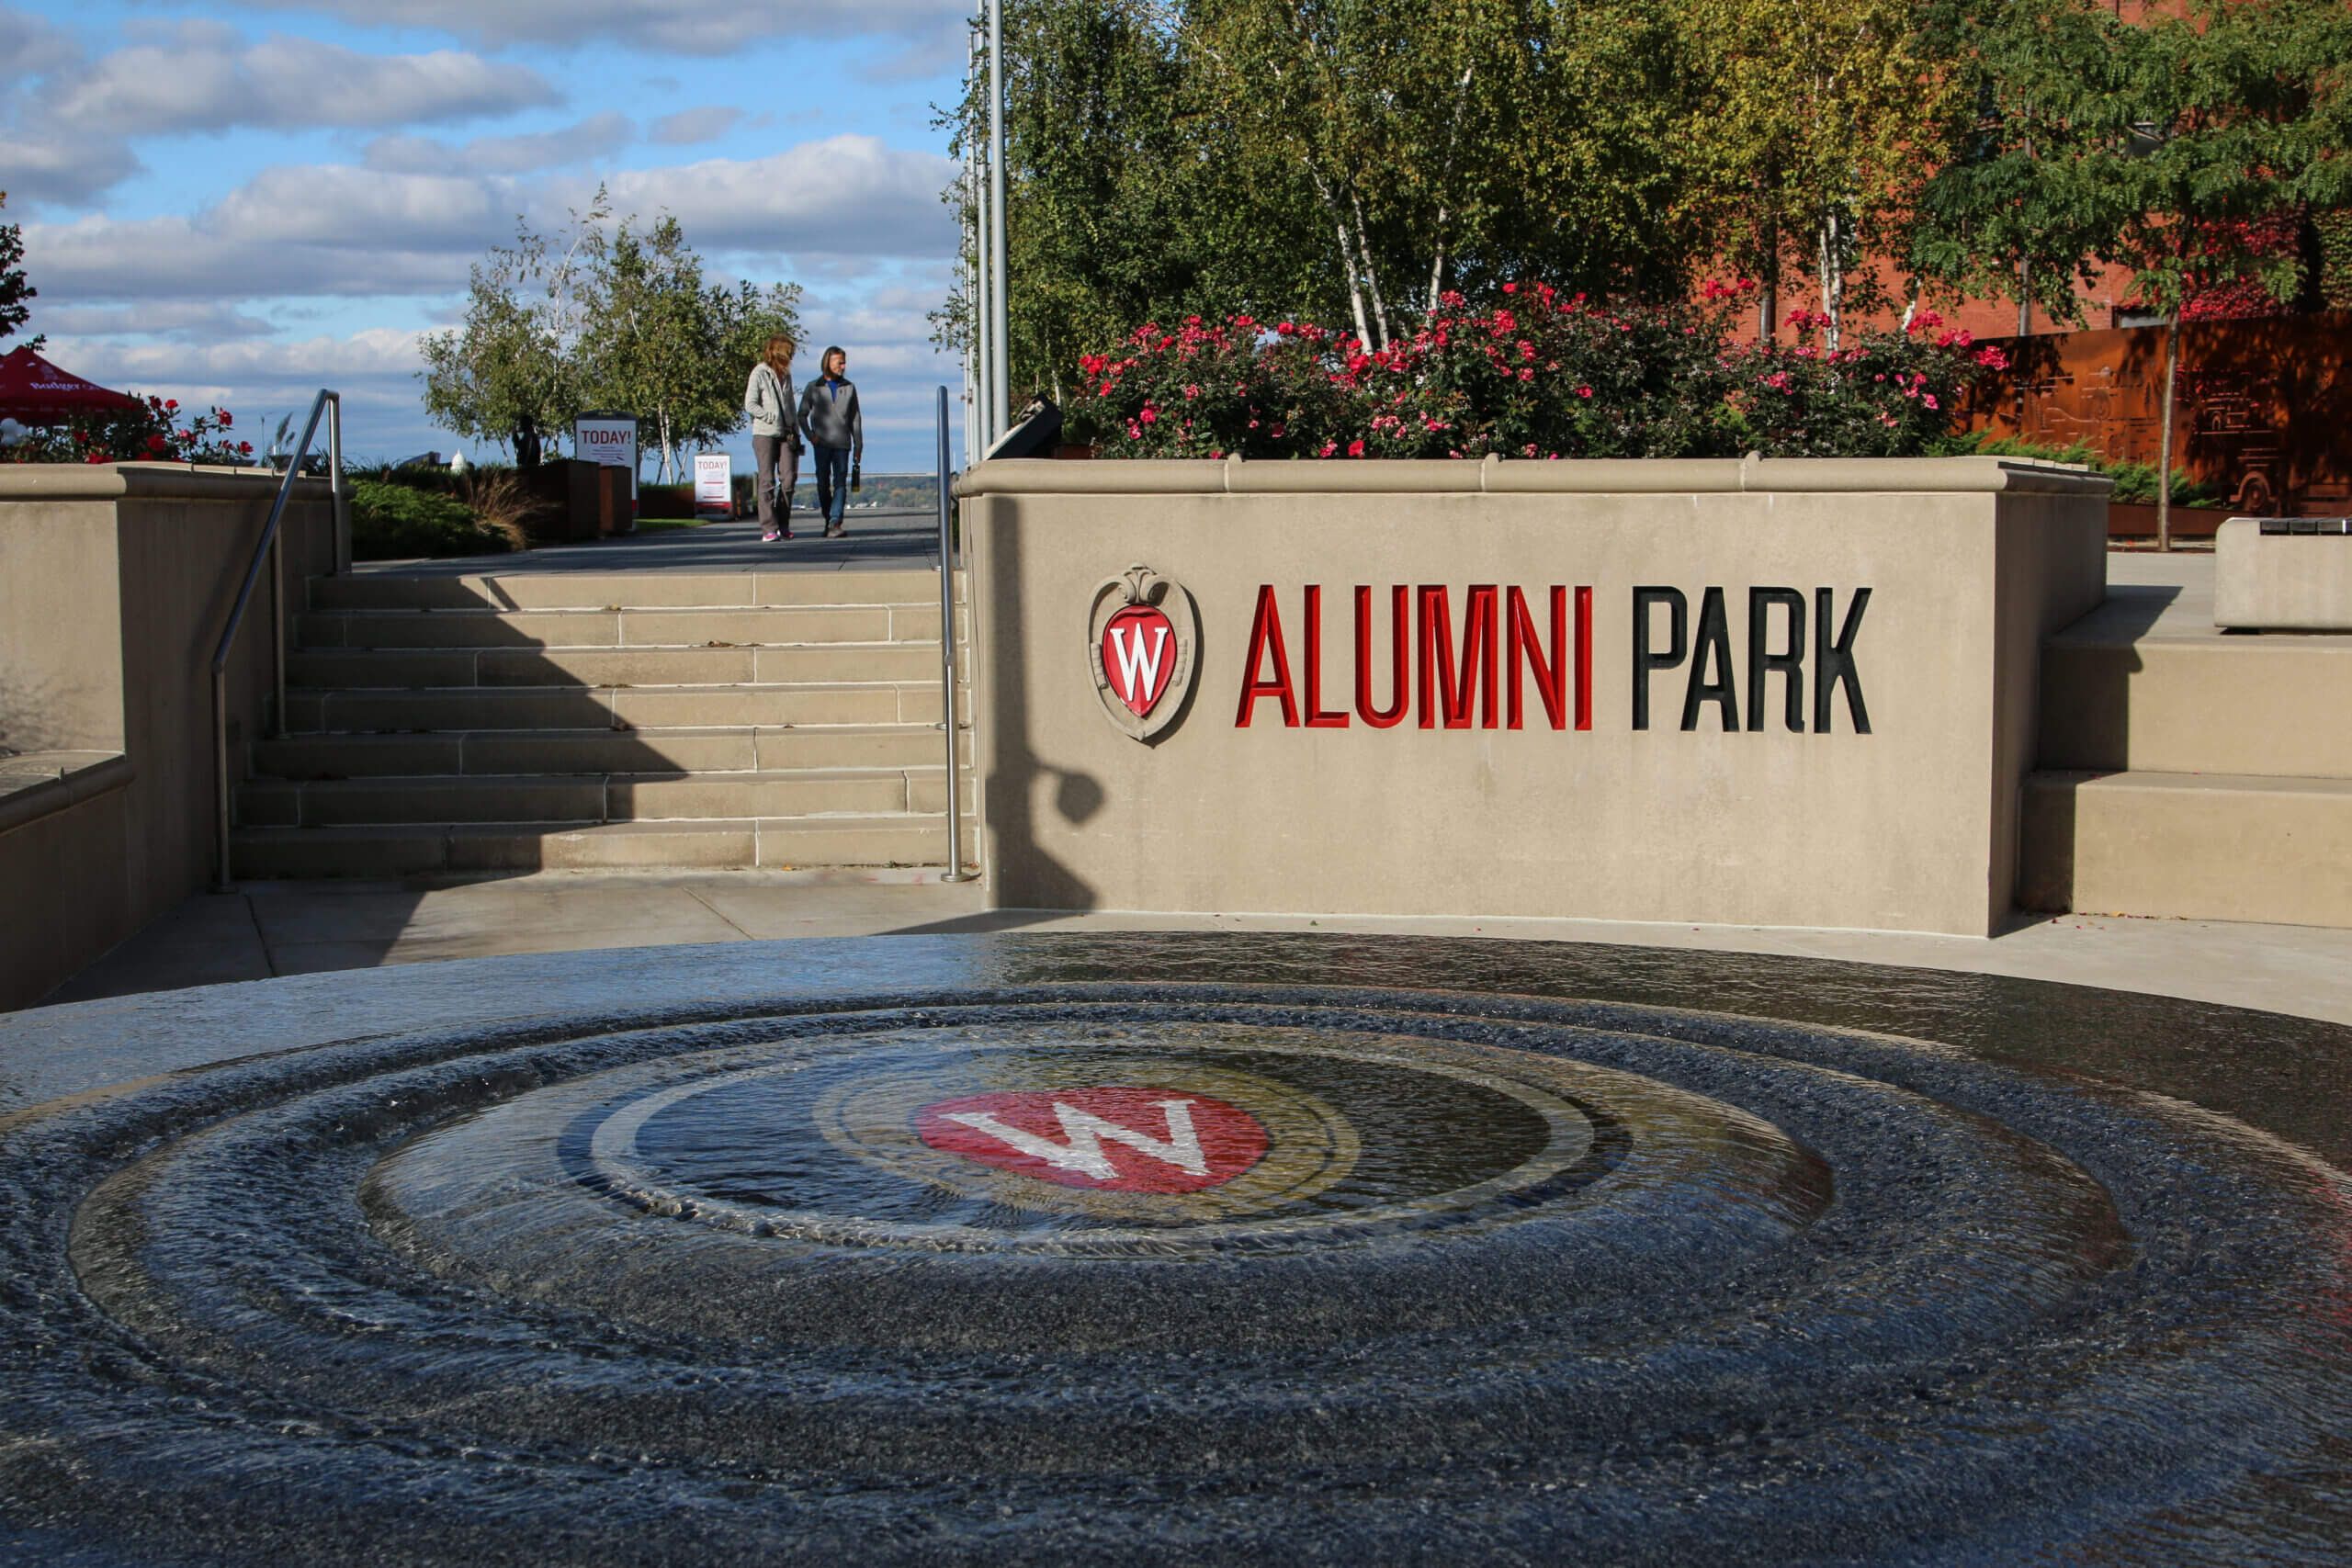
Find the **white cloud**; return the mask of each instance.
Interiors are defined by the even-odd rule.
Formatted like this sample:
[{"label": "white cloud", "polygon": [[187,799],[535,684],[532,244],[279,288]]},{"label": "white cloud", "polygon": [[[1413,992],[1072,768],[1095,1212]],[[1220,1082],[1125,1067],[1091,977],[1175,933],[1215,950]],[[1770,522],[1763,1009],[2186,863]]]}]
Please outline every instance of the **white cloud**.
[{"label": "white cloud", "polygon": [[232,128],[379,127],[447,121],[498,115],[559,101],[559,94],[536,72],[453,50],[410,55],[369,55],[315,39],[280,36],[249,43],[216,24],[187,22],[153,41],[115,51],[73,71],[58,71],[46,77],[33,111],[63,129],[85,134],[128,136]]},{"label": "white cloud", "polygon": [[524,174],[609,157],[630,144],[636,138],[635,123],[618,111],[606,111],[548,132],[477,138],[458,145],[423,137],[400,135],[377,138],[362,152],[367,169],[391,174],[459,175],[473,174]]},{"label": "white cloud", "polygon": [[684,110],[658,118],[651,127],[650,140],[663,145],[693,145],[716,140],[729,131],[743,116],[743,111],[735,107],[713,105]]},{"label": "white cloud", "polygon": [[72,64],[82,53],[67,33],[42,18],[9,7],[0,6],[0,89]]},{"label": "white cloud", "polygon": [[199,301],[153,301],[135,306],[80,306],[43,307],[40,311],[41,331],[62,339],[121,335],[170,336],[187,342],[207,343],[267,336],[278,330],[271,321],[221,303]]},{"label": "white cloud", "polygon": [[[268,168],[197,216],[126,220],[94,215],[62,223],[25,223],[28,268],[47,299],[81,304],[157,299],[211,300],[282,297],[434,295],[463,288],[469,265],[512,237],[517,214],[542,231],[560,229],[592,198],[594,181],[580,176],[550,181],[498,175],[388,174],[344,164]],[[843,135],[754,160],[707,160],[674,168],[624,171],[608,178],[614,212],[675,215],[704,255],[731,252],[758,276],[819,270],[810,258],[854,257],[861,271],[883,257],[940,257],[953,247],[952,220],[937,198],[953,168],[941,155],[888,147],[871,137]]]},{"label": "white cloud", "polygon": [[40,136],[0,130],[0,190],[6,190],[14,202],[78,205],[90,200],[112,186],[140,171],[141,164],[123,141],[110,139],[73,136]]},{"label": "white cloud", "polygon": [[957,168],[945,155],[895,149],[870,136],[841,135],[795,146],[780,153],[755,160],[714,159],[666,169],[623,172],[610,181],[616,211],[672,212],[698,248],[858,255],[924,256],[946,253],[954,244],[953,219],[938,197]]},{"label": "white cloud", "polygon": [[866,0],[852,6],[834,0],[788,0],[763,6],[738,0],[254,0],[272,8],[326,14],[357,25],[427,28],[497,47],[514,43],[572,44],[602,38],[660,52],[710,56],[728,54],[759,40],[794,37],[904,36],[947,28],[960,30],[970,0]]}]

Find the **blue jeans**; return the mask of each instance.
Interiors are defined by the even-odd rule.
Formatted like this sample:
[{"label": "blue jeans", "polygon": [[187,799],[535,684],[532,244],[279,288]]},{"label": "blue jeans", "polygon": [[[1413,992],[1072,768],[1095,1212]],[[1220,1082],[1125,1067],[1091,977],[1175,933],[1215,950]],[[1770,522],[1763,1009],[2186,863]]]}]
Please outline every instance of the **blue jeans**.
[{"label": "blue jeans", "polygon": [[818,508],[828,527],[842,526],[848,492],[848,473],[851,464],[851,450],[813,444],[810,448],[814,457]]}]

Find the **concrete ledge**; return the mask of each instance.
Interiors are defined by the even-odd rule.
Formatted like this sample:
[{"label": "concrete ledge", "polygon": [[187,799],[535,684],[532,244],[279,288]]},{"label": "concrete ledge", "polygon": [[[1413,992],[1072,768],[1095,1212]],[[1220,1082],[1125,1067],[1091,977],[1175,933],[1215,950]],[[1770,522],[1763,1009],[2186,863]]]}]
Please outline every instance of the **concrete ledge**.
[{"label": "concrete ledge", "polygon": [[[264,468],[239,468],[166,463],[125,463],[100,465],[33,464],[0,466],[0,501],[109,501],[135,498],[252,502],[258,490],[273,494],[283,477]],[[298,479],[293,492],[295,499],[324,501],[332,490],[323,477]]]},{"label": "concrete ledge", "polygon": [[126,787],[136,775],[130,760],[119,752],[83,751],[47,751],[0,758],[0,832],[5,832],[113,790]]},{"label": "concrete ledge", "polygon": [[1541,493],[1583,494],[1731,493],[1976,493],[2106,495],[2110,481],[2082,468],[1990,457],[1904,459],[1769,459],[1752,455],[1741,459],[1458,460],[1284,461],[1103,459],[1075,463],[1006,458],[978,465],[956,481],[956,495],[1152,494]]},{"label": "concrete ledge", "polygon": [[2312,535],[2262,536],[2257,519],[2233,518],[2222,524],[2216,536],[2214,622],[2218,626],[2245,630],[2352,632],[2352,536]]}]

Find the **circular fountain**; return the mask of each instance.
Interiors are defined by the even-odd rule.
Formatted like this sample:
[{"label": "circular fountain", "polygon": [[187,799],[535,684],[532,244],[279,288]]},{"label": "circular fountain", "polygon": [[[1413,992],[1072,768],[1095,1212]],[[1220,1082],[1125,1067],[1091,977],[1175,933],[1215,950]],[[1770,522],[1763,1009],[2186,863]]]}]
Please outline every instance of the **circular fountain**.
[{"label": "circular fountain", "polygon": [[[1295,1559],[1312,1562],[1703,1561],[2330,1562],[2352,1550],[2352,1502],[2339,1480],[2352,1423],[2352,1214],[2344,1177],[2290,1143],[2147,1089],[1991,1058],[1981,1043],[1838,1026],[1823,965],[1524,947],[1271,939],[1012,937],[794,945],[823,978],[781,985],[734,952],[668,956],[665,996],[581,967],[539,1007],[452,1027],[451,985],[475,984],[489,1012],[504,961],[364,982],[361,1006],[215,1045],[209,1066],[52,1098],[12,1115],[0,1153],[0,1545],[55,1562],[713,1562]],[[2164,1051],[2258,1034],[2260,1015],[2011,986],[2006,1027],[2060,1044],[2158,1018]],[[1951,1023],[1968,984],[1914,977],[1844,1010]]]}]

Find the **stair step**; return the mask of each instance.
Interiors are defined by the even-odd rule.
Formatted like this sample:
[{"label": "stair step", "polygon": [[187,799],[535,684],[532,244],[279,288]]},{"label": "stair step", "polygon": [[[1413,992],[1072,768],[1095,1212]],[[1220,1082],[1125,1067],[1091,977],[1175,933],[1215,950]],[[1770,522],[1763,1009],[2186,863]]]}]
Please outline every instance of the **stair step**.
[{"label": "stair step", "polygon": [[353,611],[307,613],[294,617],[291,640],[302,649],[447,649],[679,648],[874,644],[938,641],[939,611],[934,604],[894,606],[813,605],[716,609]]},{"label": "stair step", "polygon": [[249,780],[236,795],[240,824],[250,827],[335,827],[479,823],[592,823],[628,821],[944,813],[946,805],[943,758],[926,767],[773,770],[712,773],[694,773],[478,776],[399,776],[324,781]]},{"label": "stair step", "polygon": [[2226,773],[2278,777],[2352,780],[2352,637],[2295,636],[2170,637],[2136,635],[2117,608],[2124,599],[2068,628],[2044,647],[2039,765],[2051,770]]},{"label": "stair step", "polygon": [[[242,878],[345,876],[384,877],[430,874],[629,867],[687,868],[945,865],[948,830],[944,818],[763,818],[684,822],[633,822],[584,827],[503,824],[330,829],[266,828],[238,829],[232,840],[232,872]],[[967,820],[964,840],[967,865],[976,841]]]},{"label": "stair step", "polygon": [[305,649],[288,656],[288,684],[304,689],[410,690],[421,688],[707,685],[744,682],[835,682],[937,679],[942,666],[938,643],[700,648],[451,649],[445,650]]},{"label": "stair step", "polygon": [[[893,724],[866,726],[751,727],[621,730],[612,728],[458,731],[443,734],[299,735],[254,744],[252,769],[257,777],[293,781],[373,778],[406,775],[470,776],[752,772],[818,768],[928,767],[944,762],[944,740],[936,725]],[[972,764],[972,734],[967,727],[960,735],[963,765]]]},{"label": "stair step", "polygon": [[[296,734],[508,730],[656,729],[751,727],[936,725],[943,708],[936,668],[924,679],[629,687],[580,686],[413,688],[404,690],[288,689],[286,727]],[[968,694],[959,697],[959,712],[968,713]]]},{"label": "stair step", "polygon": [[[377,610],[529,610],[839,605],[938,605],[939,585],[936,569],[750,571],[711,573],[526,571],[506,574],[406,576],[377,571],[310,581],[308,604],[311,611]],[[967,585],[965,572],[956,573],[959,603]]]},{"label": "stair step", "polygon": [[2107,773],[2054,771],[2030,774],[2023,790],[2019,904],[2049,912],[2105,913],[2352,928],[2352,779],[2134,771]]}]

